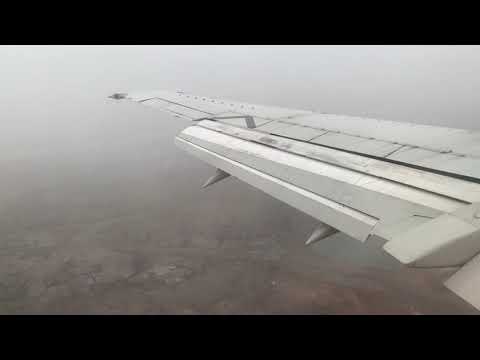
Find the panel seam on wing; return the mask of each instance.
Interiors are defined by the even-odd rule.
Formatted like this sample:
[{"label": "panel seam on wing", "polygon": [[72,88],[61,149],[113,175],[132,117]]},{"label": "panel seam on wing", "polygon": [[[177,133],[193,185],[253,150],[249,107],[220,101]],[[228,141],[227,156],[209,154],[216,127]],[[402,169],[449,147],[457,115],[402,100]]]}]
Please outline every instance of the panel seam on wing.
[{"label": "panel seam on wing", "polygon": [[240,167],[247,168],[251,171],[259,173],[266,177],[270,177],[279,183],[287,184],[289,186],[308,194],[312,197],[323,199],[327,201],[341,206],[347,210],[360,215],[365,218],[366,221],[369,221],[372,228],[380,219],[374,216],[362,211],[326,197],[313,192],[309,190],[292,183],[284,180],[255,168],[239,162],[235,160],[231,159],[190,141],[186,139],[177,136],[176,138],[180,141],[185,142],[194,147],[199,148],[206,152],[211,153],[218,157],[228,161]]},{"label": "panel seam on wing", "polygon": [[[411,188],[447,198],[465,204],[470,204],[471,202],[452,196],[430,190],[389,178],[356,169],[351,168],[334,163],[327,162],[307,155],[291,151],[287,149],[280,148],[273,145],[255,140],[244,138],[234,134],[228,134],[228,136],[238,139],[261,145],[277,150],[283,151],[287,153],[303,157],[304,158],[342,168],[357,172],[363,174],[375,177],[375,178],[393,182]],[[290,140],[294,141],[298,141],[310,145],[317,146],[317,144],[313,144],[303,141],[297,139],[289,138],[285,136],[273,135]],[[318,145],[335,150],[347,152],[359,156],[365,156],[357,153],[346,151],[332,147],[320,145]],[[223,132],[218,130],[207,127],[206,129],[222,134],[224,134]],[[373,159],[375,160],[382,161],[381,157],[380,159]],[[203,127],[200,123],[198,126]],[[247,131],[249,130],[243,129],[241,129]]]}]

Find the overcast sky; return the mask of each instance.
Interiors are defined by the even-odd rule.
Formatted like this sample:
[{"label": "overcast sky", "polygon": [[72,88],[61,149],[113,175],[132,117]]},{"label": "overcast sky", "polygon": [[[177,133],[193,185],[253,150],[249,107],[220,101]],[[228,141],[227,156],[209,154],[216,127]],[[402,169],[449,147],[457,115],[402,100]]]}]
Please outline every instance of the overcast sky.
[{"label": "overcast sky", "polygon": [[[0,109],[1,123],[41,116],[46,111],[41,109],[49,107],[50,121],[92,116],[92,102],[113,92],[143,89],[181,89],[201,94],[290,107],[318,109],[327,112],[357,115],[366,115],[389,119],[476,128],[480,106],[477,98],[480,88],[480,47],[476,46],[26,46],[0,46],[0,91],[3,99]],[[79,115],[66,112],[72,103],[83,107]]]}]

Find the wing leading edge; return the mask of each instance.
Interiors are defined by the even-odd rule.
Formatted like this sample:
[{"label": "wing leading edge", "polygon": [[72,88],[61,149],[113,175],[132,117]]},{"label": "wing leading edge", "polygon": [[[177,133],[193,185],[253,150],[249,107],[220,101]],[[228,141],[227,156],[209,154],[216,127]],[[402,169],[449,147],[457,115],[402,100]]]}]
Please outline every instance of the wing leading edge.
[{"label": "wing leading edge", "polygon": [[204,97],[178,92],[161,91],[148,93],[114,94],[111,98],[132,100],[196,122],[176,136],[175,142],[179,147],[217,168],[217,174],[207,181],[209,185],[231,175],[316,218],[322,225],[314,231],[307,243],[323,238],[339,230],[362,242],[374,237],[382,240],[384,250],[404,264],[415,267],[463,267],[446,282],[446,286],[480,310],[480,261],[477,255],[480,251],[480,162],[480,137],[478,132],[464,130],[315,113],[310,111],[272,107]]}]

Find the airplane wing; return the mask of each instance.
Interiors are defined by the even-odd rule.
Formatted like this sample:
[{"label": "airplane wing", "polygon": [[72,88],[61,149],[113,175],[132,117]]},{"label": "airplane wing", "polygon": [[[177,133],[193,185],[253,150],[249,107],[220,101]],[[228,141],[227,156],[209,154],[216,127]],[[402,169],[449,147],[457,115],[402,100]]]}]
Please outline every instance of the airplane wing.
[{"label": "airplane wing", "polygon": [[412,267],[456,267],[461,268],[444,284],[480,311],[480,132],[467,130],[320,113],[309,111],[251,104],[241,102],[194,95],[182,92],[157,91],[159,92],[113,94],[110,98],[129,100],[156,108],[196,122],[178,134],[175,140],[176,145],[215,167],[217,172],[203,185],[208,186],[231,175],[318,219],[319,224],[307,241],[307,245],[340,231],[362,242],[373,237],[380,239],[384,250],[402,263]]}]

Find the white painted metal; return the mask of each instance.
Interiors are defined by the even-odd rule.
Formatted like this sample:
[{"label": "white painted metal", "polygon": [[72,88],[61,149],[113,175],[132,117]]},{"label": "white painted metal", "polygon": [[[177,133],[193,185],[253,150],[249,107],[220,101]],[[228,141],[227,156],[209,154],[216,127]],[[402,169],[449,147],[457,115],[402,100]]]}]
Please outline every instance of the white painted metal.
[{"label": "white painted metal", "polygon": [[310,111],[252,104],[237,101],[217,99],[184,93],[164,91],[154,91],[142,93],[129,93],[126,97],[135,101],[142,101],[146,99],[157,98],[178,104],[182,104],[205,112],[220,113],[228,111],[233,111],[260,117],[272,119],[277,119],[294,124],[340,132],[346,135],[353,135],[396,143],[433,150],[439,152],[446,152],[450,151],[455,153],[473,156],[480,156],[480,132],[468,130],[433,126],[402,122],[397,122],[359,117],[314,113]]},{"label": "white painted metal", "polygon": [[260,126],[256,129],[259,131],[267,133],[270,133],[276,129],[290,126],[292,124],[287,124],[281,121],[275,120],[270,121],[270,122]]},{"label": "white painted metal", "polygon": [[366,240],[372,229],[376,225],[377,219],[355,210],[300,188],[294,185],[239,163],[228,158],[177,137],[175,140],[176,145],[198,157],[208,163],[227,172],[245,182],[290,205],[332,226],[353,237],[362,241]]},{"label": "white painted metal", "polygon": [[361,137],[342,134],[338,133],[328,132],[323,135],[310,140],[310,142],[322,145],[346,150],[359,153],[380,157],[384,157],[394,152],[403,146],[401,145],[372,139],[368,139]]},{"label": "white painted metal", "polygon": [[284,126],[278,127],[270,131],[270,133],[281,136],[300,140],[304,141],[308,141],[314,138],[316,138],[326,133],[326,131],[311,128],[297,125],[285,124]]},{"label": "white painted metal", "polygon": [[142,102],[142,104],[156,108],[182,116],[187,118],[193,120],[210,116],[208,113],[193,109],[184,106],[173,104],[163,100],[157,99],[151,99]]},{"label": "white painted metal", "polygon": [[375,228],[373,234],[380,238],[384,240],[381,246],[383,246],[386,242],[391,240],[397,237],[401,234],[411,229],[431,220],[433,218],[423,216],[413,215],[405,218],[393,223],[389,224],[385,226]]},{"label": "white painted metal", "polygon": [[416,266],[427,267],[450,266],[458,266],[462,265],[480,251],[480,203],[475,203],[470,205],[461,207],[454,212],[437,217],[396,235],[384,247],[385,250],[403,263]]},{"label": "white painted metal", "polygon": [[469,303],[476,307],[480,311],[480,255],[477,255],[445,282],[445,286]]},{"label": "white painted metal", "polygon": [[344,134],[360,136],[368,139],[372,137],[378,140],[425,148],[439,152],[446,152],[450,151],[460,154],[466,154],[474,156],[480,156],[480,132],[468,130],[433,126],[402,122],[397,122],[359,117],[347,116],[328,114],[311,114],[313,115],[287,120],[291,123],[337,131]]},{"label": "white painted metal", "polygon": [[[226,118],[223,114],[219,116],[219,118],[215,120],[222,123],[224,123],[238,127],[247,128],[247,124],[248,124],[245,118],[244,117]],[[263,119],[258,117],[253,117],[253,122],[255,126],[257,126],[270,122],[270,120]],[[235,115],[238,116],[243,116],[241,115]]]},{"label": "white painted metal", "polygon": [[182,93],[166,91],[153,91],[147,92],[128,93],[127,98],[134,101],[141,101],[152,98],[157,98],[180,104],[185,104],[201,111],[215,114],[219,114],[227,111],[231,111],[243,113],[258,117],[272,119],[286,117],[292,117],[300,115],[307,115],[313,112],[302,110],[290,109],[272,106],[267,106],[247,103],[224,99],[219,99],[203,96],[199,96],[186,93]]},{"label": "white painted metal", "polygon": [[228,112],[223,112],[215,115],[215,117],[229,117],[242,116],[246,115],[239,112],[227,111]]},{"label": "white painted metal", "polygon": [[361,142],[369,140],[363,137],[347,135],[335,132],[328,131],[328,132],[319,138],[311,140],[311,142],[329,146],[337,148],[344,148],[348,150],[355,150],[355,145]]},{"label": "white painted metal", "polygon": [[440,153],[425,149],[408,147],[404,147],[398,151],[387,157],[387,158],[405,163],[438,170],[454,174],[459,174],[472,177],[479,178],[480,172],[480,158],[460,155],[452,153]]},{"label": "white painted metal", "polygon": [[179,135],[183,139],[238,162],[298,186],[325,197],[381,219],[387,223],[397,221],[403,217],[416,214],[426,216],[435,217],[444,212],[453,211],[464,204],[455,200],[376,177],[289,153],[244,140],[235,138],[197,126],[192,126],[182,131]]},{"label": "white painted metal", "polygon": [[[199,126],[242,139],[264,144],[277,149],[324,162],[381,178],[390,180],[471,203],[480,201],[480,184],[470,182],[407,167],[340,151],[281,138],[271,135],[267,136],[256,131],[235,128],[212,121],[205,120],[198,123]],[[372,178],[366,178],[369,183]]]},{"label": "white painted metal", "polygon": [[[258,105],[198,96],[182,93],[161,91],[142,94],[128,94],[127,98],[140,101],[154,97],[179,104],[183,104],[203,112],[218,114],[228,111],[238,112],[267,119],[280,119],[284,122],[294,125],[300,125],[322,130],[339,133],[346,136],[355,136],[378,141],[364,142],[357,148],[357,152],[378,156],[384,156],[389,154],[388,148],[394,149],[398,145],[429,150],[441,154],[451,153],[448,158],[441,156],[427,160],[415,160],[405,153],[402,161],[434,170],[438,170],[471,177],[480,178],[480,132],[469,130],[440,127],[357,117],[315,113],[301,110]],[[337,147],[344,148],[339,137],[335,143]],[[351,150],[351,143],[347,141],[344,146],[346,150]]]},{"label": "white painted metal", "polygon": [[459,266],[463,264],[467,261],[480,250],[480,230],[469,222],[450,214],[444,214],[438,217],[406,231],[398,235],[384,245],[384,250],[393,256],[402,263],[418,267],[444,267]]}]

